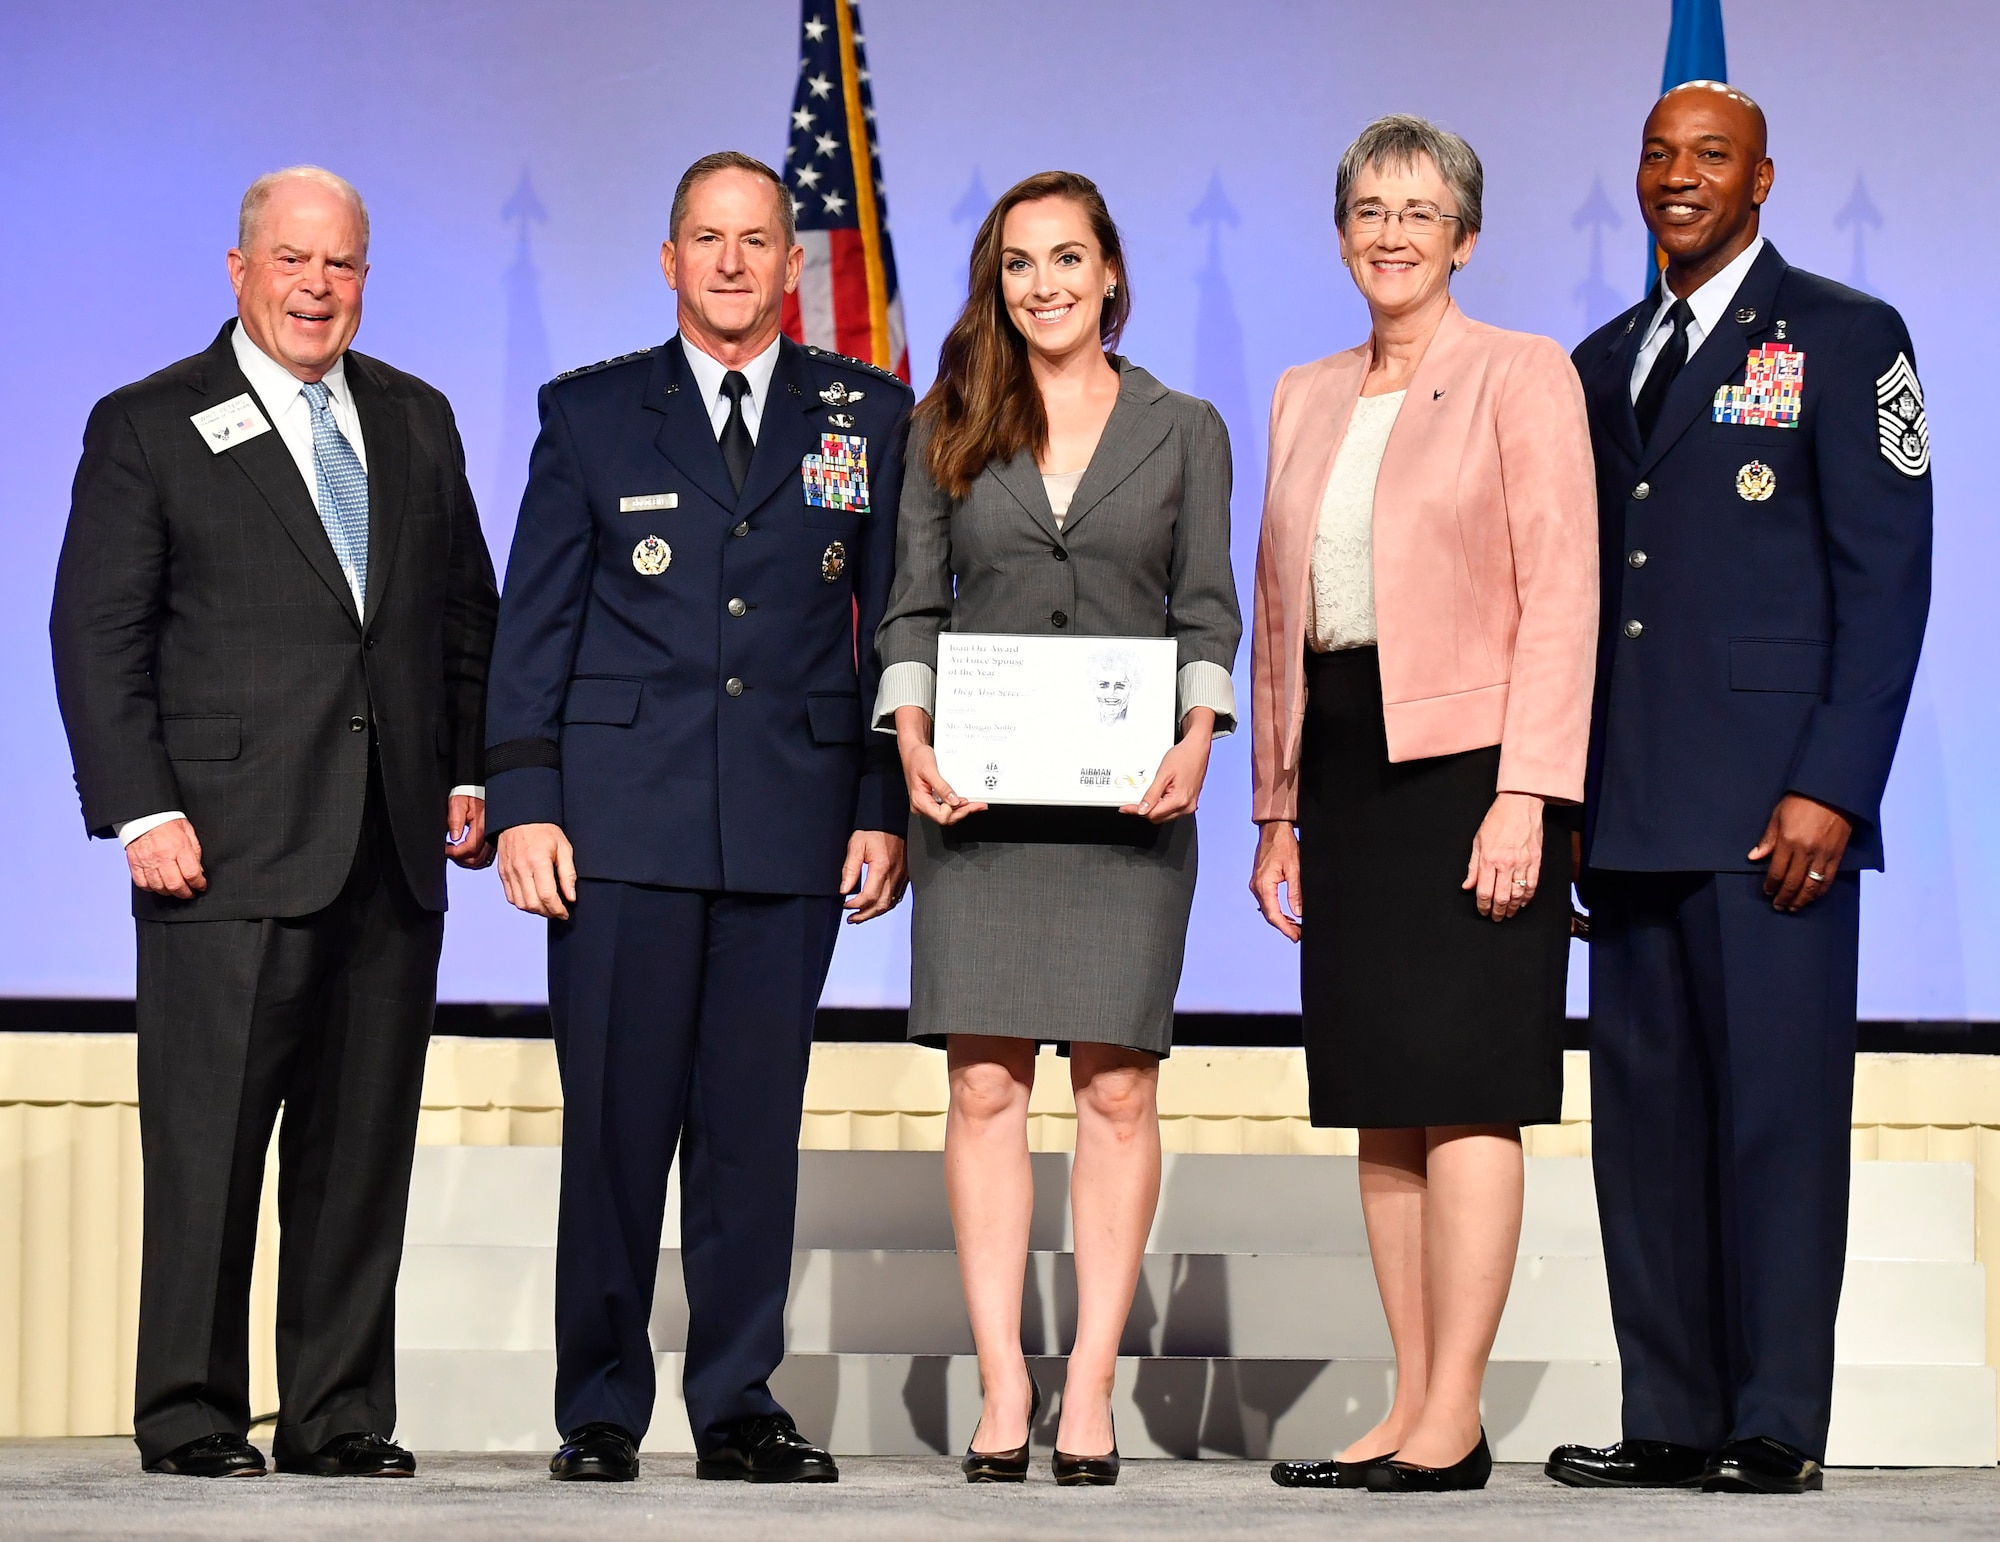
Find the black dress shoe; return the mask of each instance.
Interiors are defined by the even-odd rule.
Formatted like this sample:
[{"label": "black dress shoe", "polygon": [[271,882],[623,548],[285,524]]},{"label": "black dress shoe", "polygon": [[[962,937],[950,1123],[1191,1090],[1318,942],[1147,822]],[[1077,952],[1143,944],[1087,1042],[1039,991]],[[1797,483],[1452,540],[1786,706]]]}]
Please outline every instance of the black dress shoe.
[{"label": "black dress shoe", "polygon": [[697,1478],[770,1483],[838,1482],[839,1471],[830,1453],[809,1443],[798,1431],[790,1416],[782,1413],[740,1420],[726,1429],[724,1443],[699,1457],[695,1468]]},{"label": "black dress shoe", "polygon": [[1701,1478],[1701,1489],[1709,1493],[1796,1494],[1824,1489],[1824,1470],[1822,1464],[1795,1448],[1768,1436],[1728,1442],[1712,1456]]},{"label": "black dress shoe", "polygon": [[1447,1467],[1435,1468],[1393,1459],[1371,1467],[1366,1476],[1366,1488],[1375,1493],[1428,1493],[1477,1490],[1484,1488],[1490,1477],[1493,1465],[1487,1438],[1482,1427],[1478,1443],[1466,1457]]},{"label": "black dress shoe", "polygon": [[334,1477],[408,1478],[415,1475],[415,1461],[411,1452],[373,1432],[352,1432],[334,1438],[317,1450],[304,1456],[279,1456],[275,1463],[278,1473]]},{"label": "black dress shoe", "polygon": [[635,1440],[624,1428],[607,1422],[592,1422],[581,1427],[568,1436],[551,1459],[548,1467],[553,1480],[631,1482],[638,1477],[639,1463]]},{"label": "black dress shoe", "polygon": [[1112,1449],[1106,1454],[1098,1456],[1079,1456],[1065,1453],[1058,1449],[1053,1452],[1051,1468],[1055,1482],[1060,1486],[1113,1486],[1117,1483],[1121,1464],[1116,1442],[1114,1420]]},{"label": "black dress shoe", "polygon": [[1327,1460],[1323,1461],[1296,1460],[1279,1462],[1271,1468],[1271,1479],[1279,1486],[1296,1488],[1331,1489],[1361,1489],[1367,1487],[1367,1475],[1370,1470],[1391,1460],[1395,1455],[1394,1451],[1362,1461]]},{"label": "black dress shoe", "polygon": [[213,1478],[257,1477],[266,1475],[266,1463],[261,1453],[244,1438],[228,1432],[217,1432],[185,1443],[143,1465],[143,1470],[150,1473]]},{"label": "black dress shoe", "polygon": [[[1029,1438],[1018,1447],[1008,1450],[985,1452],[978,1451],[971,1440],[960,1467],[969,1483],[1025,1483],[1030,1461],[1033,1425],[1039,1413],[1042,1401],[1040,1390],[1030,1371],[1031,1391],[1031,1405],[1027,1421]],[[975,1428],[974,1442],[978,1436]]]},{"label": "black dress shoe", "polygon": [[1624,1440],[1600,1449],[1577,1444],[1561,1445],[1553,1451],[1544,1468],[1546,1477],[1571,1486],[1626,1488],[1694,1488],[1700,1484],[1710,1456],[1702,1448],[1669,1442],[1649,1440]]}]

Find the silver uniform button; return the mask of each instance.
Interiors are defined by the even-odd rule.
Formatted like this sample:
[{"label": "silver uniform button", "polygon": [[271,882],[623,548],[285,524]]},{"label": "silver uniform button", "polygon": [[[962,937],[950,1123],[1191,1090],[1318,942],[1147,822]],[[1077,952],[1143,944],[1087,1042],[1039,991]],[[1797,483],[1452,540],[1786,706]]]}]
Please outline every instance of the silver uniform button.
[{"label": "silver uniform button", "polygon": [[747,606],[741,598],[733,598],[728,601],[727,606],[728,613],[733,617],[740,617],[746,614]]},{"label": "silver uniform button", "polygon": [[1645,551],[1636,549],[1629,553],[1627,560],[1630,567],[1635,569],[1644,568],[1649,558]]},{"label": "silver uniform button", "polygon": [[1634,639],[1638,638],[1643,632],[1643,625],[1637,619],[1626,621],[1623,628],[1624,634],[1627,638]]},{"label": "silver uniform button", "polygon": [[1636,500],[1642,501],[1649,497],[1651,489],[1649,483],[1642,481],[1633,490],[1631,496]]},{"label": "silver uniform button", "polygon": [[749,525],[747,521],[739,523],[733,527],[731,532],[732,536],[740,538],[746,536],[749,532]]},{"label": "silver uniform button", "polygon": [[740,678],[732,677],[725,682],[724,690],[732,697],[738,697],[744,692],[744,684]]}]

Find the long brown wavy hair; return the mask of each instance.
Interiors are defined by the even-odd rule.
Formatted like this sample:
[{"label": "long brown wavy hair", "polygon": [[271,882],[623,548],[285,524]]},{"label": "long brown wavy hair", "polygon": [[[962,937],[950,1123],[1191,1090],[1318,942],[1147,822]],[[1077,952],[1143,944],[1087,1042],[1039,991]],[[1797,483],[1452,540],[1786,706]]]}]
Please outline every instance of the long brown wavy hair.
[{"label": "long brown wavy hair", "polygon": [[1029,447],[1039,456],[1046,449],[1048,426],[1040,392],[1031,376],[1027,342],[1009,318],[1001,287],[1002,233],[1007,214],[1019,204],[1055,197],[1066,198],[1081,206],[1103,256],[1116,275],[1116,294],[1103,302],[1099,325],[1100,341],[1107,351],[1114,348],[1131,311],[1130,282],[1117,227],[1095,182],[1074,172],[1046,171],[1019,182],[1000,197],[977,230],[970,258],[967,300],[941,346],[938,377],[915,411],[932,430],[925,461],[935,484],[952,500],[965,498],[975,477],[990,463],[1007,461]]}]

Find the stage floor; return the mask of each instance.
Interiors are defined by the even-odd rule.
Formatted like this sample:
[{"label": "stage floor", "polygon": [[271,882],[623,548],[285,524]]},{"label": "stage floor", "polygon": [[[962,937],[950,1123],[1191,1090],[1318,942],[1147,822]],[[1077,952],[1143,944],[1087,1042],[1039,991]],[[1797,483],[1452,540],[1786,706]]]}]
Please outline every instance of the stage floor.
[{"label": "stage floor", "polygon": [[144,1476],[124,1439],[0,1440],[0,1529],[10,1538],[279,1538],[456,1539],[678,1537],[886,1542],[891,1539],[1179,1537],[1324,1538],[1333,1526],[1350,1535],[1506,1538],[1716,1536],[1992,1536],[2000,1502],[2000,1473],[1993,1470],[1837,1470],[1825,1494],[1786,1501],[1693,1495],[1634,1496],[1571,1491],[1549,1483],[1533,1465],[1503,1465],[1482,1495],[1396,1498],[1279,1491],[1259,1463],[1135,1461],[1115,1491],[1057,1491],[1042,1468],[1023,1489],[969,1488],[946,1458],[847,1459],[838,1487],[778,1488],[696,1482],[687,1457],[647,1457],[644,1478],[634,1486],[556,1485],[547,1480],[542,1457],[518,1454],[422,1454],[417,1479],[403,1482],[272,1478],[222,1483]]}]

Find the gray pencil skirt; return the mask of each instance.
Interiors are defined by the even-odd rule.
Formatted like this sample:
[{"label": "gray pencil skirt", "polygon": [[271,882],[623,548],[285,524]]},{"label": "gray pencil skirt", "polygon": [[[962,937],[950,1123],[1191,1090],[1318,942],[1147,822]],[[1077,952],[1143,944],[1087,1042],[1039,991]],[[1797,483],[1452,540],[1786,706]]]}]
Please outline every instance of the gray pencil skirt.
[{"label": "gray pencil skirt", "polygon": [[909,1039],[940,1047],[951,1034],[1113,1044],[1166,1056],[1171,1048],[1173,1012],[1197,872],[1197,835],[1193,816],[1156,827],[1136,817],[1091,809],[1003,807],[976,814],[947,830],[914,814],[910,821],[909,862],[914,895]]}]

